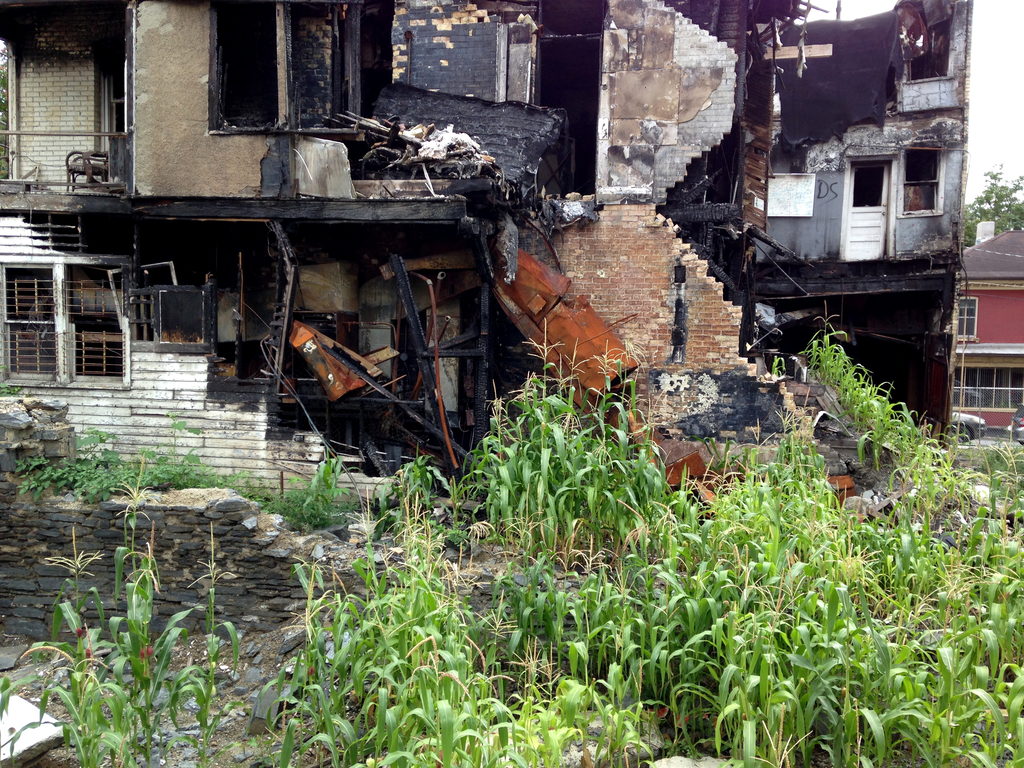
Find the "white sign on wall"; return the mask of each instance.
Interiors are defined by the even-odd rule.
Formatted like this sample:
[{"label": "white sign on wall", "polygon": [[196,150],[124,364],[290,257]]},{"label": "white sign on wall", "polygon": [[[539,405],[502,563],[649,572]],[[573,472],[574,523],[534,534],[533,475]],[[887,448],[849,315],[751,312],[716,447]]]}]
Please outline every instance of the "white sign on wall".
[{"label": "white sign on wall", "polygon": [[770,217],[811,217],[813,212],[816,178],[814,174],[782,174],[771,177],[769,181],[768,210],[766,214]]}]

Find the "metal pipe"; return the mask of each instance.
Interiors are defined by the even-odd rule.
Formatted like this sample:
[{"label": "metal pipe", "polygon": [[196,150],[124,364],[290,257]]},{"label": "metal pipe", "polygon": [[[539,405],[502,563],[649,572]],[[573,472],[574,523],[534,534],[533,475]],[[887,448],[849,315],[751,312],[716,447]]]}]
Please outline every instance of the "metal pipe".
[{"label": "metal pipe", "polygon": [[438,312],[435,293],[432,280],[416,272],[408,273],[417,277],[426,283],[430,300],[432,313],[431,326],[431,339],[434,352],[434,378],[435,396],[438,405],[441,428],[452,465],[454,469],[458,470],[460,466],[452,445],[441,384],[440,351],[438,345],[439,341],[437,330],[439,325],[437,321]]}]

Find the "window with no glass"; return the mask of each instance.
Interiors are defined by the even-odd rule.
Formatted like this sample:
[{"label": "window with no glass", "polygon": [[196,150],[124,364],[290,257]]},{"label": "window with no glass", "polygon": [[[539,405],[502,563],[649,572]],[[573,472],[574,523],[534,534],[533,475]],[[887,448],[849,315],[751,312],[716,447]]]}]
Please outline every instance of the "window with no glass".
[{"label": "window with no glass", "polygon": [[941,151],[936,148],[907,149],[905,156],[903,206],[903,213],[936,212],[940,210],[939,189],[939,179]]}]

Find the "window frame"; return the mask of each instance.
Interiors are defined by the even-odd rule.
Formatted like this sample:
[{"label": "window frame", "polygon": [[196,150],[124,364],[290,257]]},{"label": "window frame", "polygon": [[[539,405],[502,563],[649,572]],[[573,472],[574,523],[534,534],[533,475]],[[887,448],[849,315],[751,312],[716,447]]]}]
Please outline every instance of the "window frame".
[{"label": "window frame", "polygon": [[[121,338],[122,371],[120,375],[90,374],[77,372],[78,349],[78,334],[92,332],[76,326],[73,315],[69,310],[68,288],[74,281],[69,278],[70,267],[81,266],[112,270],[123,269],[123,264],[98,263],[94,260],[79,260],[43,261],[17,258],[0,263],[0,290],[5,298],[0,304],[0,381],[29,386],[87,388],[126,388],[130,386],[130,339],[128,318],[125,313],[124,286],[120,289],[114,311]],[[54,327],[56,354],[56,362],[53,374],[36,374],[12,373],[8,367],[10,349],[7,299],[8,271],[17,269],[49,270],[52,277],[54,305]]]},{"label": "window frame", "polygon": [[[939,147],[908,147],[902,151],[900,173],[899,198],[897,202],[897,215],[901,218],[909,218],[939,216],[944,215],[944,176],[946,163],[945,158],[945,150]],[[933,182],[908,181],[907,176],[909,165],[909,156],[910,152],[924,152],[933,153],[936,157],[936,178]],[[924,183],[935,183],[934,207],[929,209],[915,210],[907,210],[908,197],[907,192],[908,186],[919,186]]]},{"label": "window frame", "polygon": [[[957,325],[957,339],[974,340],[978,339],[977,332],[979,301],[978,297],[972,296],[962,296],[958,302]],[[961,328],[965,323],[965,321],[969,321],[971,333],[961,332]],[[968,306],[973,307],[973,311],[969,315],[964,311]]]},{"label": "window frame", "polygon": [[[967,411],[1014,411],[1024,400],[1024,366],[980,366],[978,367],[966,367],[960,370],[955,378],[953,390],[953,407],[958,410]],[[964,403],[964,396],[968,391],[976,394],[977,402]],[[991,384],[982,384],[982,372],[989,373]],[[969,383],[968,376],[972,379]]]},{"label": "window frame", "polygon": [[[224,123],[220,52],[218,37],[218,9],[229,4],[228,0],[214,0],[210,4],[209,98],[208,131],[213,135],[304,133],[315,135],[351,132],[327,126],[302,127],[299,111],[300,98],[295,85],[292,40],[292,4],[286,0],[256,0],[255,5],[274,6],[277,20],[275,59],[277,98],[277,116],[274,126],[235,126]],[[322,6],[331,8],[334,15],[331,44],[332,96],[332,112],[339,113],[346,109],[359,113],[361,109],[362,94],[360,58],[362,0],[310,0],[302,6]],[[343,15],[341,8],[348,5],[348,13]]]}]

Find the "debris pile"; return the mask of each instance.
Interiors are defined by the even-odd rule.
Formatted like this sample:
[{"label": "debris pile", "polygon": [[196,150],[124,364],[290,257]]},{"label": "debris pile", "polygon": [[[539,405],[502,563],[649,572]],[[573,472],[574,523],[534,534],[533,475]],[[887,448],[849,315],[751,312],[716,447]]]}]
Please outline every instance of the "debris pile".
[{"label": "debris pile", "polygon": [[485,153],[480,143],[467,133],[458,132],[451,123],[440,129],[435,124],[417,124],[409,129],[397,122],[360,117],[350,112],[334,118],[338,122],[363,131],[368,137],[378,139],[361,161],[364,178],[424,178],[428,180],[432,177],[455,179],[488,178],[504,184],[504,176],[494,157]]}]

